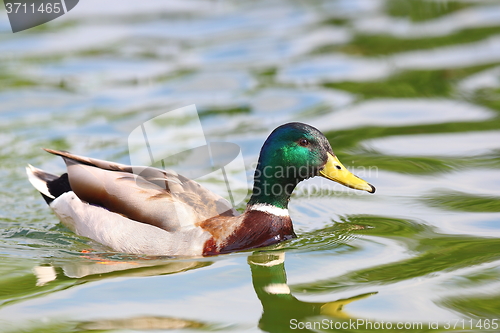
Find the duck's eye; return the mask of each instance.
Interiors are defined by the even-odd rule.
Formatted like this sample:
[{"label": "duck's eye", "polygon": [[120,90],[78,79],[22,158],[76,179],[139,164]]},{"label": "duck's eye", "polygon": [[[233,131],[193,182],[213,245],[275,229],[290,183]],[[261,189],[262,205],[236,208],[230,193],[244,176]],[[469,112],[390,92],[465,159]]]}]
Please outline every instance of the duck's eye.
[{"label": "duck's eye", "polygon": [[336,164],[336,168],[340,170],[342,169],[341,166],[337,165]]},{"label": "duck's eye", "polygon": [[305,147],[309,146],[310,143],[309,140],[308,140],[304,138],[303,138],[299,140],[298,143],[301,146]]}]

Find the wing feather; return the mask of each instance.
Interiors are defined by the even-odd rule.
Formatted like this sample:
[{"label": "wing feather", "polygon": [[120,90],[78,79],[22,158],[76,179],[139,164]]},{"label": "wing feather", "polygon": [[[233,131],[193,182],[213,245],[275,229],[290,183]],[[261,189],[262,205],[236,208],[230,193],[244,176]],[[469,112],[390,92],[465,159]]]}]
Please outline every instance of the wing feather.
[{"label": "wing feather", "polygon": [[168,231],[176,231],[183,227],[192,226],[199,222],[218,215],[233,216],[238,215],[228,201],[203,187],[195,181],[186,178],[174,172],[150,167],[136,167],[75,155],[67,152],[45,149],[51,153],[63,157],[67,165],[69,181],[73,191],[80,199],[92,204],[97,205],[136,221],[154,225]]}]

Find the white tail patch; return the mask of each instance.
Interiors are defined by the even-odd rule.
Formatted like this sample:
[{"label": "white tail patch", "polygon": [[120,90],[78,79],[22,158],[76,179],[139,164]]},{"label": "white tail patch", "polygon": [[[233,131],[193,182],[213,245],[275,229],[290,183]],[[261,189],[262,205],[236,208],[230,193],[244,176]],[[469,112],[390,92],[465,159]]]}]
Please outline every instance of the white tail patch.
[{"label": "white tail patch", "polygon": [[45,181],[39,178],[36,174],[38,172],[45,172],[40,169],[34,167],[28,163],[28,167],[26,167],[26,172],[28,176],[28,179],[33,186],[40,192],[46,196],[53,199],[56,198],[51,194],[50,194],[49,190]]}]

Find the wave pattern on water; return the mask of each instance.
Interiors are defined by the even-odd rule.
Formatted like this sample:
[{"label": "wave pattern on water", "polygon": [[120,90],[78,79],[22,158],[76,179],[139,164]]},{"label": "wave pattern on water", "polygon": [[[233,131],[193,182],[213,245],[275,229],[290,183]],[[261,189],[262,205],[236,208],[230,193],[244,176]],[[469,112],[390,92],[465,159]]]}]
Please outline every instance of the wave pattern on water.
[{"label": "wave pattern on water", "polygon": [[[500,235],[500,78],[500,7],[494,1],[383,0],[209,2],[144,0],[139,2],[84,0],[67,16],[19,34],[11,34],[6,25],[0,23],[0,162],[0,331],[11,332],[174,329],[290,331],[290,319],[313,323],[324,317],[337,323],[360,319],[391,322],[416,321],[424,322],[423,332],[432,321],[444,330],[446,321],[499,319]],[[27,163],[63,173],[63,163],[40,150],[44,147],[66,150],[82,155],[128,163],[127,135],[138,125],[165,112],[196,103],[207,141],[229,141],[240,145],[250,179],[263,140],[274,127],[288,121],[305,121],[323,130],[345,166],[377,187],[373,197],[315,179],[300,184],[289,207],[299,238],[261,250],[210,258],[155,258],[114,253],[63,228],[26,180],[23,169]],[[186,134],[194,129],[188,121],[177,129]],[[247,184],[237,183],[238,191],[246,191]]]}]

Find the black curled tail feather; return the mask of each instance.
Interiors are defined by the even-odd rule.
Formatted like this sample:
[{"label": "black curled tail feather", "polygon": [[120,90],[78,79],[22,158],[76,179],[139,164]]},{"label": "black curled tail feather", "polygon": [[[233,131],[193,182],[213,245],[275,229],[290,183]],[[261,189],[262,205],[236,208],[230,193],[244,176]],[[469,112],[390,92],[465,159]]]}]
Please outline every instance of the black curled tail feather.
[{"label": "black curled tail feather", "polygon": [[29,165],[26,169],[30,183],[40,192],[45,201],[49,204],[56,198],[66,192],[72,191],[69,181],[67,172],[60,176],[54,175]]},{"label": "black curled tail feather", "polygon": [[47,182],[47,187],[50,193],[51,194],[56,198],[66,192],[72,191],[69,181],[67,172],[63,174],[58,178],[51,181]]}]

